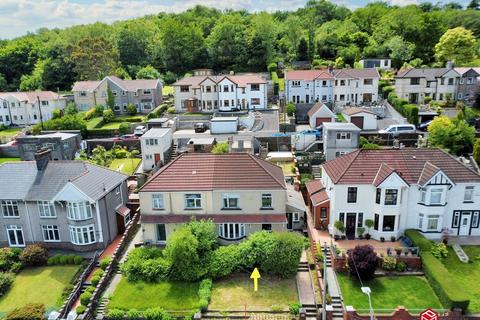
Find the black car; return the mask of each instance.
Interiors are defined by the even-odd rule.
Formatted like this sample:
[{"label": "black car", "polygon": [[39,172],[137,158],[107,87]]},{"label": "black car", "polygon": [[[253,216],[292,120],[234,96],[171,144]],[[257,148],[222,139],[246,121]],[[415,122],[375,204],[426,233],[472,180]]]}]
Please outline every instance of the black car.
[{"label": "black car", "polygon": [[205,132],[208,128],[206,124],[204,123],[195,123],[194,125],[194,129],[196,133],[201,133]]}]

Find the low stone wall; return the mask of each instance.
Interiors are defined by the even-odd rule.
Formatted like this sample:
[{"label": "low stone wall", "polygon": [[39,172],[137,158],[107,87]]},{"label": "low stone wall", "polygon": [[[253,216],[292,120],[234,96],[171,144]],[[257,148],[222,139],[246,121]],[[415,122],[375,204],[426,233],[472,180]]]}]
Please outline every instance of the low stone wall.
[{"label": "low stone wall", "polygon": [[17,146],[7,145],[0,145],[0,157],[20,157],[19,151]]},{"label": "low stone wall", "polygon": [[[418,320],[420,316],[410,314],[408,310],[401,306],[400,306],[392,313],[387,315],[383,315],[375,314],[375,319],[380,320]],[[461,320],[480,319],[480,318],[467,316],[462,315],[461,311],[457,310],[452,311],[448,311],[444,314],[440,315],[439,319],[446,320]],[[344,320],[369,320],[371,316],[367,315],[360,315],[353,309],[348,309],[345,311]]]}]

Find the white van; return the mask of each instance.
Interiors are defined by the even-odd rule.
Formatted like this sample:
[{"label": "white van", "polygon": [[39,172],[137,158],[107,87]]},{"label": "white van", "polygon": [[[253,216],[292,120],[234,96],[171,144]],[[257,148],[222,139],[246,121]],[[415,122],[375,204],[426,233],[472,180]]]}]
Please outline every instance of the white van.
[{"label": "white van", "polygon": [[403,133],[415,133],[417,128],[413,125],[409,124],[398,124],[396,125],[391,125],[381,130],[379,130],[379,133],[383,134],[387,134],[397,135]]}]

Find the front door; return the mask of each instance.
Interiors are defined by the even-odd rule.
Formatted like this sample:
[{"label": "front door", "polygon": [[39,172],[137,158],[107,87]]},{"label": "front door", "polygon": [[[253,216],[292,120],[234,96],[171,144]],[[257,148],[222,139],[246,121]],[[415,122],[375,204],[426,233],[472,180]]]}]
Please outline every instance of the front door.
[{"label": "front door", "polygon": [[346,226],[346,235],[347,239],[354,239],[355,237],[356,216],[356,213],[347,213]]},{"label": "front door", "polygon": [[293,223],[292,219],[293,221],[292,213],[288,213],[286,214],[287,216],[287,229],[290,230],[293,228]]},{"label": "front door", "polygon": [[10,246],[15,247],[24,247],[25,245],[24,237],[22,227],[14,225],[10,225],[8,226],[7,227],[7,231],[9,243]]},{"label": "front door", "polygon": [[461,217],[459,235],[463,236],[471,234],[470,233],[471,212],[467,212],[462,212]]}]

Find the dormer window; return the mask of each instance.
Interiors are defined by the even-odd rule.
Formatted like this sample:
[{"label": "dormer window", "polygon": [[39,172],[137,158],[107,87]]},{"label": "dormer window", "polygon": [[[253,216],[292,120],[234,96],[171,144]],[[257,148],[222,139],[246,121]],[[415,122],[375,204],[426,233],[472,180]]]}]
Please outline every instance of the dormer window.
[{"label": "dormer window", "polygon": [[430,194],[430,204],[442,204],[442,199],[444,191],[443,188],[432,188]]},{"label": "dormer window", "polygon": [[398,193],[398,189],[386,189],[385,192],[385,199],[384,204],[387,205],[397,205]]}]

